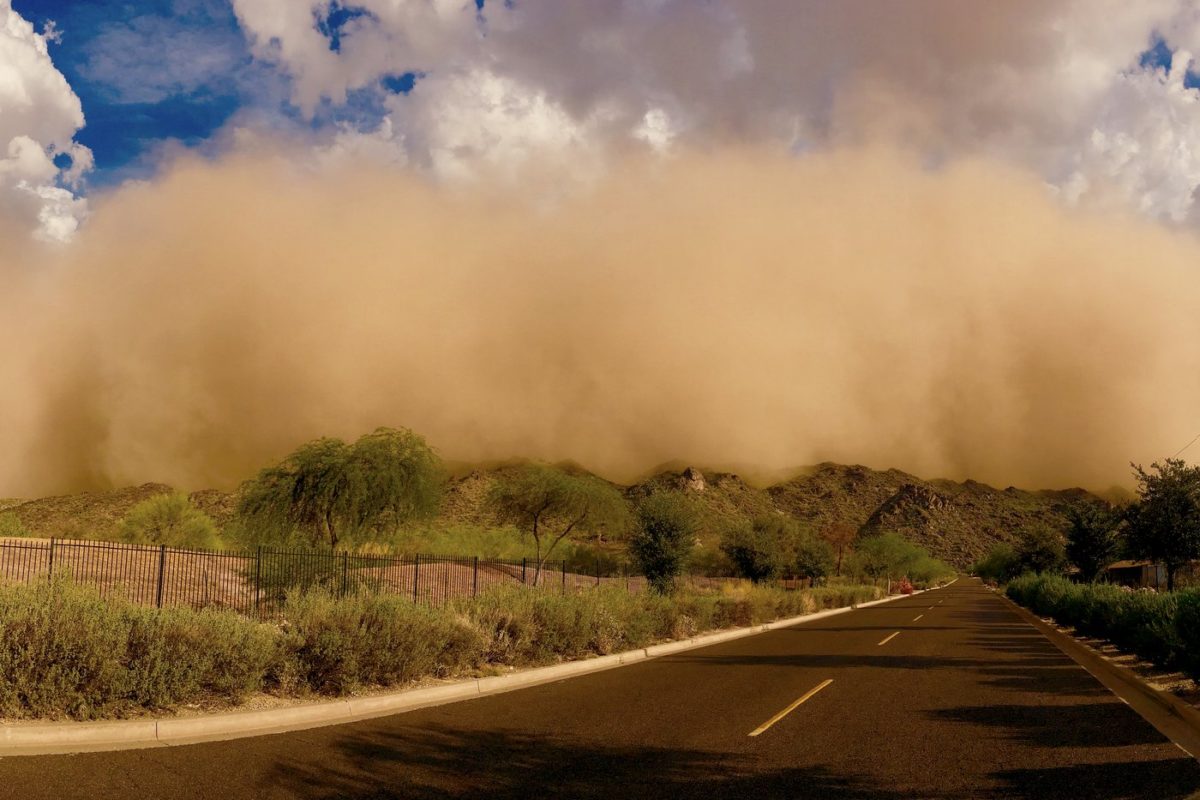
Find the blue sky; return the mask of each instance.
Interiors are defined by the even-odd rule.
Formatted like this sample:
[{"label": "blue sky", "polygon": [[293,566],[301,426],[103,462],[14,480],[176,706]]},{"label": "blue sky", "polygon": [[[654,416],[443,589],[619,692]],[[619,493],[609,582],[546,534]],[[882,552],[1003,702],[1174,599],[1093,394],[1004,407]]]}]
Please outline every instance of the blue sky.
[{"label": "blue sky", "polygon": [[[54,65],[62,72],[82,103],[87,123],[75,138],[93,151],[97,165],[88,182],[94,186],[110,185],[129,178],[148,177],[152,172],[155,152],[168,142],[201,149],[236,114],[255,114],[258,124],[318,128],[349,119],[360,129],[368,129],[384,115],[380,102],[385,92],[408,92],[417,78],[412,74],[385,78],[377,89],[354,91],[342,107],[321,107],[313,120],[304,120],[289,100],[289,78],[253,58],[228,0],[93,0],[74,2],[59,0],[13,0],[13,8],[41,31],[51,20],[62,37],[50,46]],[[314,21],[337,51],[340,29],[362,12],[335,3],[328,18]]]}]

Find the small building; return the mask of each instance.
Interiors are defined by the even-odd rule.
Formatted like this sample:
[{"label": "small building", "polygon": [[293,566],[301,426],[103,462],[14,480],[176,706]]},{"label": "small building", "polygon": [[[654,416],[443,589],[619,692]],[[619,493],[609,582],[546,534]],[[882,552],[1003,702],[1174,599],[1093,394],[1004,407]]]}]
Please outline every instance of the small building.
[{"label": "small building", "polygon": [[1158,589],[1165,589],[1167,585],[1167,573],[1164,565],[1142,560],[1123,560],[1115,562],[1109,566],[1106,573],[1107,579],[1110,583],[1138,588],[1147,587]]}]

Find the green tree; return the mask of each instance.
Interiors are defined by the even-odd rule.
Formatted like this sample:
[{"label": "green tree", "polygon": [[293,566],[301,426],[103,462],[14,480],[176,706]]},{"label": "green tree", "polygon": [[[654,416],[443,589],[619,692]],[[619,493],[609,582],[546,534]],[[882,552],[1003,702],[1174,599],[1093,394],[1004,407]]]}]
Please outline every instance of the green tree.
[{"label": "green tree", "polygon": [[999,583],[1006,583],[1019,575],[1021,570],[1020,559],[1012,546],[1006,543],[997,543],[990,549],[986,555],[972,566],[971,572],[979,577]]},{"label": "green tree", "polygon": [[737,574],[755,583],[759,583],[777,578],[791,570],[796,556],[795,541],[797,529],[794,520],[779,515],[758,516],[752,520],[740,520],[726,529],[721,538],[720,548],[733,565]]},{"label": "green tree", "polygon": [[246,526],[261,536],[263,532],[286,539],[298,533],[307,544],[334,547],[347,539],[395,528],[408,520],[431,516],[439,506],[442,484],[440,462],[421,436],[404,429],[381,428],[349,445],[339,439],[323,438],[302,445],[279,464],[263,469],[256,478],[242,485],[238,511]]},{"label": "green tree", "polygon": [[1067,532],[1066,555],[1069,561],[1078,568],[1082,578],[1090,582],[1096,580],[1118,556],[1120,542],[1118,532],[1121,518],[1113,509],[1100,505],[1073,507],[1069,513],[1070,527]]},{"label": "green tree", "polygon": [[187,495],[181,492],[172,492],[153,496],[135,505],[126,515],[119,526],[119,535],[125,541],[136,544],[165,545],[171,547],[198,549],[216,549],[220,544],[215,524],[208,516],[191,504]]},{"label": "green tree", "polygon": [[806,578],[816,581],[826,577],[834,567],[835,559],[834,548],[827,540],[805,527],[798,527],[793,542],[794,557],[793,562],[793,571],[797,577]]},{"label": "green tree", "polygon": [[653,493],[637,506],[635,527],[629,543],[630,552],[635,562],[654,590],[662,594],[671,594],[674,590],[676,581],[694,545],[699,524],[698,513],[691,501],[679,492]]},{"label": "green tree", "polygon": [[875,580],[887,579],[889,582],[906,576],[912,566],[923,556],[927,555],[924,550],[895,533],[885,533],[868,537],[859,543],[854,554],[854,563],[856,571]]},{"label": "green tree", "polygon": [[1189,466],[1179,459],[1168,459],[1162,463],[1152,463],[1150,472],[1137,465],[1132,465],[1138,485],[1139,500],[1126,509],[1126,541],[1131,555],[1163,563],[1166,569],[1169,591],[1174,589],[1175,575],[1179,568],[1200,557],[1200,467]]},{"label": "green tree", "polygon": [[1062,534],[1043,525],[1032,525],[1020,533],[1016,550],[1020,571],[1040,573],[1062,572],[1066,565],[1066,554]]},{"label": "green tree", "polygon": [[628,506],[623,496],[611,485],[593,476],[571,473],[549,465],[529,464],[501,473],[489,493],[489,503],[500,524],[510,524],[532,537],[535,545],[536,566],[533,584],[538,585],[546,561],[559,543],[571,536],[589,535],[600,536],[610,532],[623,533],[628,524]]}]

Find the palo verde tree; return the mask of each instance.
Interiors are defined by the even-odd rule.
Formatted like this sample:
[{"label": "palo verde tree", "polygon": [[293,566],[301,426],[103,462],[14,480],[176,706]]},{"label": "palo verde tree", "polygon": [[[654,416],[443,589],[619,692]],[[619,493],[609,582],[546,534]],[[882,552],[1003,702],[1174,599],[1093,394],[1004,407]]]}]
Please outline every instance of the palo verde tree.
[{"label": "palo verde tree", "polygon": [[567,537],[587,535],[623,534],[628,524],[628,507],[622,494],[609,483],[590,475],[573,473],[553,466],[541,464],[526,464],[499,474],[489,494],[489,503],[498,522],[512,525],[523,533],[531,536],[534,542],[536,563],[534,584],[539,585],[544,565],[555,548]]},{"label": "palo verde tree", "polygon": [[1137,481],[1139,500],[1125,511],[1127,545],[1131,555],[1163,563],[1167,571],[1168,591],[1173,590],[1175,577],[1179,568],[1200,557],[1200,467],[1188,466],[1182,459],[1168,459],[1161,463],[1153,463],[1149,471],[1133,464],[1134,476]]},{"label": "palo verde tree", "polygon": [[1087,581],[1095,581],[1118,556],[1120,542],[1118,532],[1121,521],[1120,515],[1106,505],[1089,505],[1071,508],[1069,513],[1070,527],[1067,532],[1066,557],[1079,571],[1081,577]]},{"label": "palo verde tree", "polygon": [[422,437],[406,429],[380,428],[350,444],[334,438],[323,438],[304,444],[275,466],[268,467],[242,486],[238,510],[245,526],[286,539],[298,536],[308,544],[334,547],[348,539],[394,527],[410,519],[427,516],[437,511],[443,479],[439,461]]},{"label": "palo verde tree", "polygon": [[698,512],[690,500],[680,492],[661,492],[650,495],[640,502],[636,511],[636,522],[629,544],[630,554],[653,590],[661,594],[671,594],[674,590],[677,579],[695,543],[699,522]]},{"label": "palo verde tree", "polygon": [[165,545],[169,547],[207,549],[217,548],[220,544],[215,524],[207,515],[192,505],[187,495],[181,492],[172,492],[153,496],[135,505],[122,520],[119,530],[122,540],[136,544]]}]

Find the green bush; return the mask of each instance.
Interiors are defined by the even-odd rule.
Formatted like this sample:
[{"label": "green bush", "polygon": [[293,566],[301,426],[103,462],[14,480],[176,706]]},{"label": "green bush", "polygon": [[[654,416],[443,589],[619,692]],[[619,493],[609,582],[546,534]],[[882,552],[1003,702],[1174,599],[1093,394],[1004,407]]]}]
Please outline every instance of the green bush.
[{"label": "green bush", "polygon": [[12,512],[0,513],[0,538],[16,538],[30,536],[29,532],[16,514]]},{"label": "green bush", "polygon": [[1180,649],[1180,666],[1195,680],[1200,681],[1200,590],[1191,589],[1177,592],[1176,601],[1175,631]]},{"label": "green bush", "polygon": [[96,591],[60,579],[0,589],[0,714],[11,716],[92,718],[123,715],[137,709],[155,709],[209,697],[233,701],[261,687],[264,675],[275,660],[275,634],[271,628],[228,612],[160,611],[102,598]]},{"label": "green bush", "polygon": [[318,590],[289,596],[278,624],[260,623],[226,611],[146,608],[118,598],[102,598],[95,589],[58,578],[33,584],[0,586],[0,715],[11,717],[111,717],[170,708],[185,703],[236,703],[249,693],[264,689],[288,696],[316,692],[338,696],[368,686],[395,685],[430,676],[447,677],[472,672],[486,664],[531,665],[616,652],[715,629],[753,624],[880,597],[877,587],[842,585],[791,592],[739,581],[714,591],[682,590],[671,596],[652,593],[631,594],[616,586],[603,586],[572,595],[517,586],[499,587],[474,598],[458,598],[443,608],[431,608],[394,595],[363,595],[337,598]]},{"label": "green bush", "polygon": [[320,590],[294,594],[285,605],[284,659],[282,681],[285,685],[294,680],[300,688],[327,694],[344,694],[365,685],[387,685],[403,683],[428,675],[447,676],[478,665],[482,656],[482,640],[476,631],[448,611],[415,604],[403,596],[366,594],[338,599]]},{"label": "green bush", "polygon": [[1088,635],[1109,639],[1119,647],[1162,667],[1171,668],[1192,662],[1199,651],[1196,622],[1200,598],[1186,596],[1186,611],[1180,613],[1182,593],[1160,593],[1148,591],[1134,591],[1109,585],[1073,583],[1061,576],[1026,574],[1010,582],[1006,590],[1009,597],[1038,614],[1075,628]]},{"label": "green bush", "polygon": [[180,491],[153,496],[135,505],[127,514],[119,528],[120,537],[125,541],[136,544],[165,545],[171,547],[198,549],[216,549],[220,544],[215,524],[208,516],[192,505],[188,497]]}]

